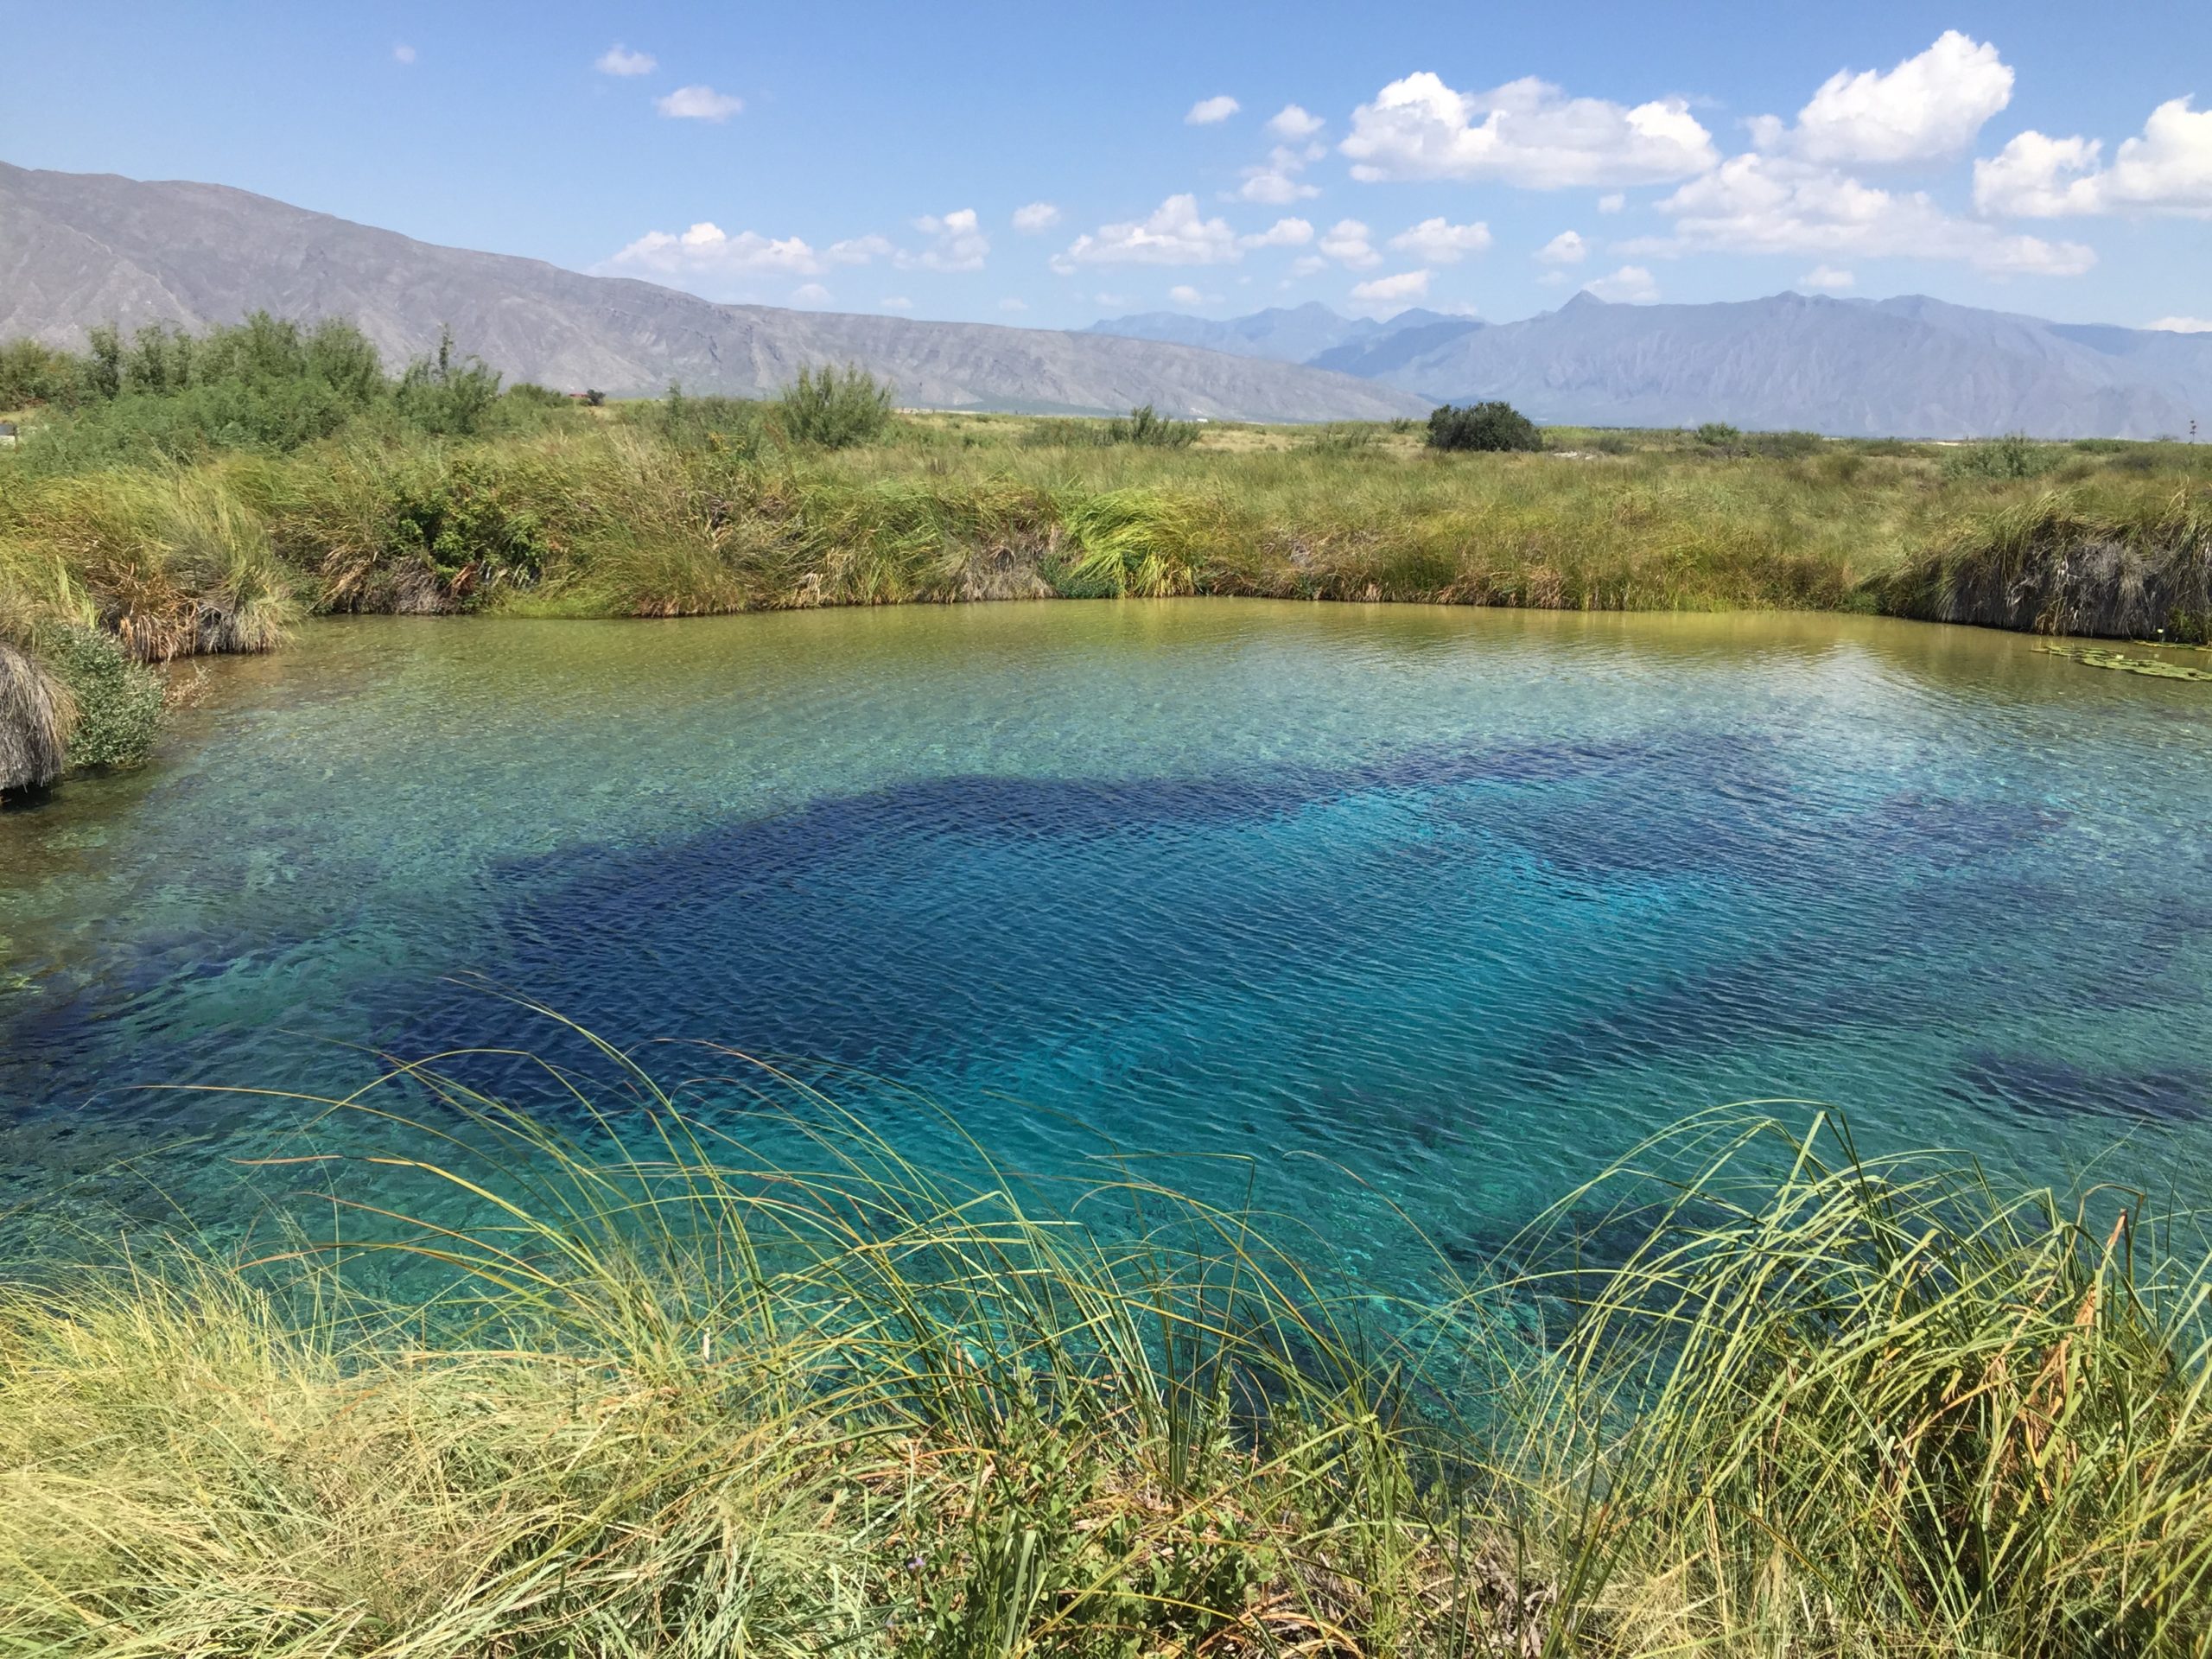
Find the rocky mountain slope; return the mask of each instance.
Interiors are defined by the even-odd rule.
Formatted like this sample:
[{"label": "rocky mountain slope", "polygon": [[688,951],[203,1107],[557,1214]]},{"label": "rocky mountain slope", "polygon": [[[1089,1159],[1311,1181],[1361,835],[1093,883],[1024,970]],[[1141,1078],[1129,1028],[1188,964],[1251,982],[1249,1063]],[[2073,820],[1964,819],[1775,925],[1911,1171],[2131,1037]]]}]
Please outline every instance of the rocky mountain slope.
[{"label": "rocky mountain slope", "polygon": [[806,365],[855,361],[893,382],[907,405],[1119,412],[1147,402],[1173,415],[1274,421],[1381,418],[1427,412],[1427,401],[1401,388],[1288,364],[1123,337],[720,304],[640,281],[585,276],[531,259],[436,246],[221,186],[26,170],[0,163],[0,339],[28,334],[57,344],[78,344],[92,324],[226,323],[257,308],[293,317],[353,316],[395,361],[429,349],[446,324],[461,342],[512,378],[620,394],[658,391],[674,379],[695,391],[747,395],[773,391]]}]

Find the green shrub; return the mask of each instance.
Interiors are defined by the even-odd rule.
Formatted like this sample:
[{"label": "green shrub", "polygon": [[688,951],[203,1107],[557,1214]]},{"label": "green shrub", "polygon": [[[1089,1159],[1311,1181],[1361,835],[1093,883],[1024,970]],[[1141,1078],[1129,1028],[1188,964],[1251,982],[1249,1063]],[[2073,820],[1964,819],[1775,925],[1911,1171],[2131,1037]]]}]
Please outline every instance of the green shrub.
[{"label": "green shrub", "polygon": [[1151,404],[1135,408],[1127,420],[1117,418],[1106,423],[1104,440],[1107,443],[1160,448],[1185,448],[1194,443],[1200,432],[1195,422],[1180,422],[1159,415]]},{"label": "green shrub", "polygon": [[78,626],[55,628],[44,648],[49,665],[69,690],[78,709],[78,721],[68,746],[68,763],[71,772],[136,766],[146,760],[158,734],[163,701],[161,683],[150,671],[129,658],[119,644],[105,633]]},{"label": "green shrub", "polygon": [[550,550],[543,522],[537,512],[513,505],[486,471],[465,463],[442,469],[416,469],[397,480],[390,505],[394,550],[403,556],[419,556],[448,595],[461,603],[480,602],[501,586],[531,585],[541,575]]},{"label": "green shrub", "polygon": [[[55,357],[45,372],[47,395],[77,410],[69,418],[48,422],[28,459],[35,471],[78,473],[103,466],[159,460],[195,461],[220,449],[283,454],[334,434],[390,395],[376,348],[353,324],[333,319],[309,328],[258,312],[236,326],[212,329],[201,335],[149,324],[125,343],[113,327],[95,327],[85,358]],[[30,365],[29,341],[6,347],[6,359]]]},{"label": "green shrub", "polygon": [[442,329],[435,356],[416,359],[404,374],[395,397],[400,414],[410,423],[423,432],[443,436],[473,436],[484,430],[499,396],[499,375],[477,358],[457,355],[450,329]]},{"label": "green shrub", "polygon": [[780,393],[776,406],[785,435],[793,442],[826,448],[841,448],[874,442],[885,435],[892,423],[893,386],[879,381],[855,364],[842,368],[802,369],[797,380]]},{"label": "green shrub", "polygon": [[1536,451],[1541,448],[1541,437],[1535,423],[1503,401],[1489,401],[1465,407],[1445,405],[1433,411],[1428,420],[1428,446],[1441,450],[1510,451]]},{"label": "green shrub", "polygon": [[73,403],[81,391],[82,385],[74,359],[31,339],[19,339],[0,345],[0,410],[15,410],[35,404]]},{"label": "green shrub", "polygon": [[1693,435],[1695,442],[1706,447],[1732,447],[1738,443],[1743,435],[1739,429],[1729,423],[1719,422],[1708,422],[1697,428]]},{"label": "green shrub", "polygon": [[2017,433],[1953,449],[1944,457],[1943,472],[1949,478],[1982,478],[2012,480],[2036,478],[2053,469],[2065,456],[2059,445],[2037,442],[2023,434]]}]

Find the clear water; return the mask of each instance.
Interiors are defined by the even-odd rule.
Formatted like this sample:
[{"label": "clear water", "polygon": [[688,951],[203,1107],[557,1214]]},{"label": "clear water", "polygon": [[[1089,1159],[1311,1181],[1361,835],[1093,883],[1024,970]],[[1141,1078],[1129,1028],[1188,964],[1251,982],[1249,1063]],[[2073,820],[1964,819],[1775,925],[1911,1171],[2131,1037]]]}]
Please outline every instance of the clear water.
[{"label": "clear water", "polygon": [[[1836,617],[1627,618],[1185,601],[924,608],[640,624],[372,619],[319,623],[286,655],[213,664],[207,696],[144,773],[84,784],[0,819],[0,1112],[18,1185],[192,1135],[211,1168],[283,1117],[270,1102],[135,1085],[240,1083],[334,1091],[374,1071],[361,1046],[413,1055],[464,1042],[559,1046],[540,1020],[449,977],[481,973],[625,1045],[688,1037],[860,1066],[927,1090],[1009,1164],[1071,1167],[1101,1145],[1254,1159],[1263,1198],[1316,1225],[1348,1262],[1389,1274],[1400,1207],[1452,1253],[1474,1255],[1648,1130],[1703,1104],[1755,1096],[1815,1097],[1846,1107],[1873,1142],[1966,1145],[2000,1166],[2059,1180],[2147,1123],[2158,1173],[2194,1196],[2212,1145],[2212,697],[2204,687],[2091,671],[1996,633]],[[893,1138],[935,1132],[882,1104]],[[1243,1165],[1178,1164],[1202,1185]],[[189,1158],[164,1179],[190,1203]]]}]

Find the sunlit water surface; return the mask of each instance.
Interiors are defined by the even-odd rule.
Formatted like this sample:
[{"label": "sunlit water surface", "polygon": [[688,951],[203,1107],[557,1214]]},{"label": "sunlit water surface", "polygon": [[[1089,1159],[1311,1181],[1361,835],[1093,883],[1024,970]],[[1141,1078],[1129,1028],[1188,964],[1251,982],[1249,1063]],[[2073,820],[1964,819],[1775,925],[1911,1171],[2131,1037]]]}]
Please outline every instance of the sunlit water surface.
[{"label": "sunlit water surface", "polygon": [[[1009,1166],[1072,1169],[1104,1146],[1250,1160],[1182,1165],[1199,1185],[1238,1182],[1322,1231],[1348,1262],[1389,1275],[1409,1221],[1469,1261],[1642,1134],[1698,1106],[1751,1096],[1812,1096],[1844,1107],[1871,1141],[1967,1146],[2000,1167],[2063,1181],[2126,1136],[2193,1199],[2212,1116],[2212,699],[2202,687],[2091,671],[2001,634],[1836,617],[1594,618],[1422,608],[1189,601],[908,608],[652,624],[371,619],[318,623],[286,654],[213,664],[207,696],[143,774],[74,785],[37,808],[0,815],[0,1118],[17,1191],[159,1147],[162,1204],[218,1207],[216,1172],[299,1115],[283,1102],[137,1085],[224,1084],[334,1092],[374,1074],[375,1055],[497,1042],[577,1053],[533,1015],[451,979],[480,974],[628,1046],[682,1038],[842,1063],[926,1090]],[[944,1148],[928,1119],[852,1081],[851,1097],[925,1155]],[[672,1077],[728,1067],[664,1049],[647,1062]]]}]

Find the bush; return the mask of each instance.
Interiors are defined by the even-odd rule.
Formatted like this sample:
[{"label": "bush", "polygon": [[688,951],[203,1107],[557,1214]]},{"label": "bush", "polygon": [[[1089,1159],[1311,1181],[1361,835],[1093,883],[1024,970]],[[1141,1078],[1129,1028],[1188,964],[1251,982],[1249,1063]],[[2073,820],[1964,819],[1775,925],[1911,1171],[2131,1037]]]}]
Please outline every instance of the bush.
[{"label": "bush", "polygon": [[1503,452],[1540,450],[1542,438],[1534,423],[1503,401],[1491,401],[1465,407],[1445,405],[1433,411],[1429,418],[1427,443],[1436,449]]},{"label": "bush", "polygon": [[842,368],[802,369],[797,380],[783,391],[776,403],[785,435],[793,442],[838,449],[880,439],[891,426],[893,388],[888,383],[880,383],[856,364]]},{"label": "bush", "polygon": [[68,747],[69,772],[136,766],[147,760],[158,734],[163,700],[161,683],[150,671],[129,658],[120,645],[107,634],[86,627],[57,627],[44,649],[50,667],[68,690],[78,709],[78,721]]},{"label": "bush", "polygon": [[35,404],[73,403],[82,389],[74,359],[28,338],[0,344],[0,410],[15,410]]},{"label": "bush", "polygon": [[21,340],[0,351],[0,378],[30,376],[41,395],[78,412],[43,429],[32,461],[37,471],[63,473],[149,460],[193,461],[220,449],[284,453],[332,435],[390,394],[376,348],[352,323],[332,319],[309,328],[258,312],[235,327],[213,328],[202,335],[149,324],[125,343],[112,327],[92,329],[91,350],[82,359],[53,353],[44,369],[33,372],[35,346]]},{"label": "bush", "polygon": [[1732,424],[1719,422],[1708,422],[1697,428],[1693,435],[1696,442],[1706,447],[1732,447],[1743,437],[1740,429]]},{"label": "bush", "polygon": [[501,586],[530,586],[539,577],[550,550],[544,526],[538,513],[513,505],[484,471],[464,462],[445,469],[416,468],[397,480],[389,505],[395,552],[421,559],[448,599],[461,604],[480,603]]},{"label": "bush", "polygon": [[1135,408],[1128,418],[1109,421],[1105,429],[1105,442],[1160,448],[1185,448],[1195,442],[1198,435],[1198,424],[1193,422],[1180,422],[1160,416],[1151,404]]},{"label": "bush", "polygon": [[397,391],[397,404],[403,417],[423,432],[447,436],[472,436],[483,430],[499,395],[499,375],[478,359],[457,355],[450,329],[443,329],[435,357],[416,359],[406,371]]},{"label": "bush", "polygon": [[2063,451],[2058,445],[2039,443],[2021,434],[2017,433],[1954,449],[1945,457],[1943,470],[1946,477],[2021,480],[2036,478],[2053,469],[2063,457]]}]

